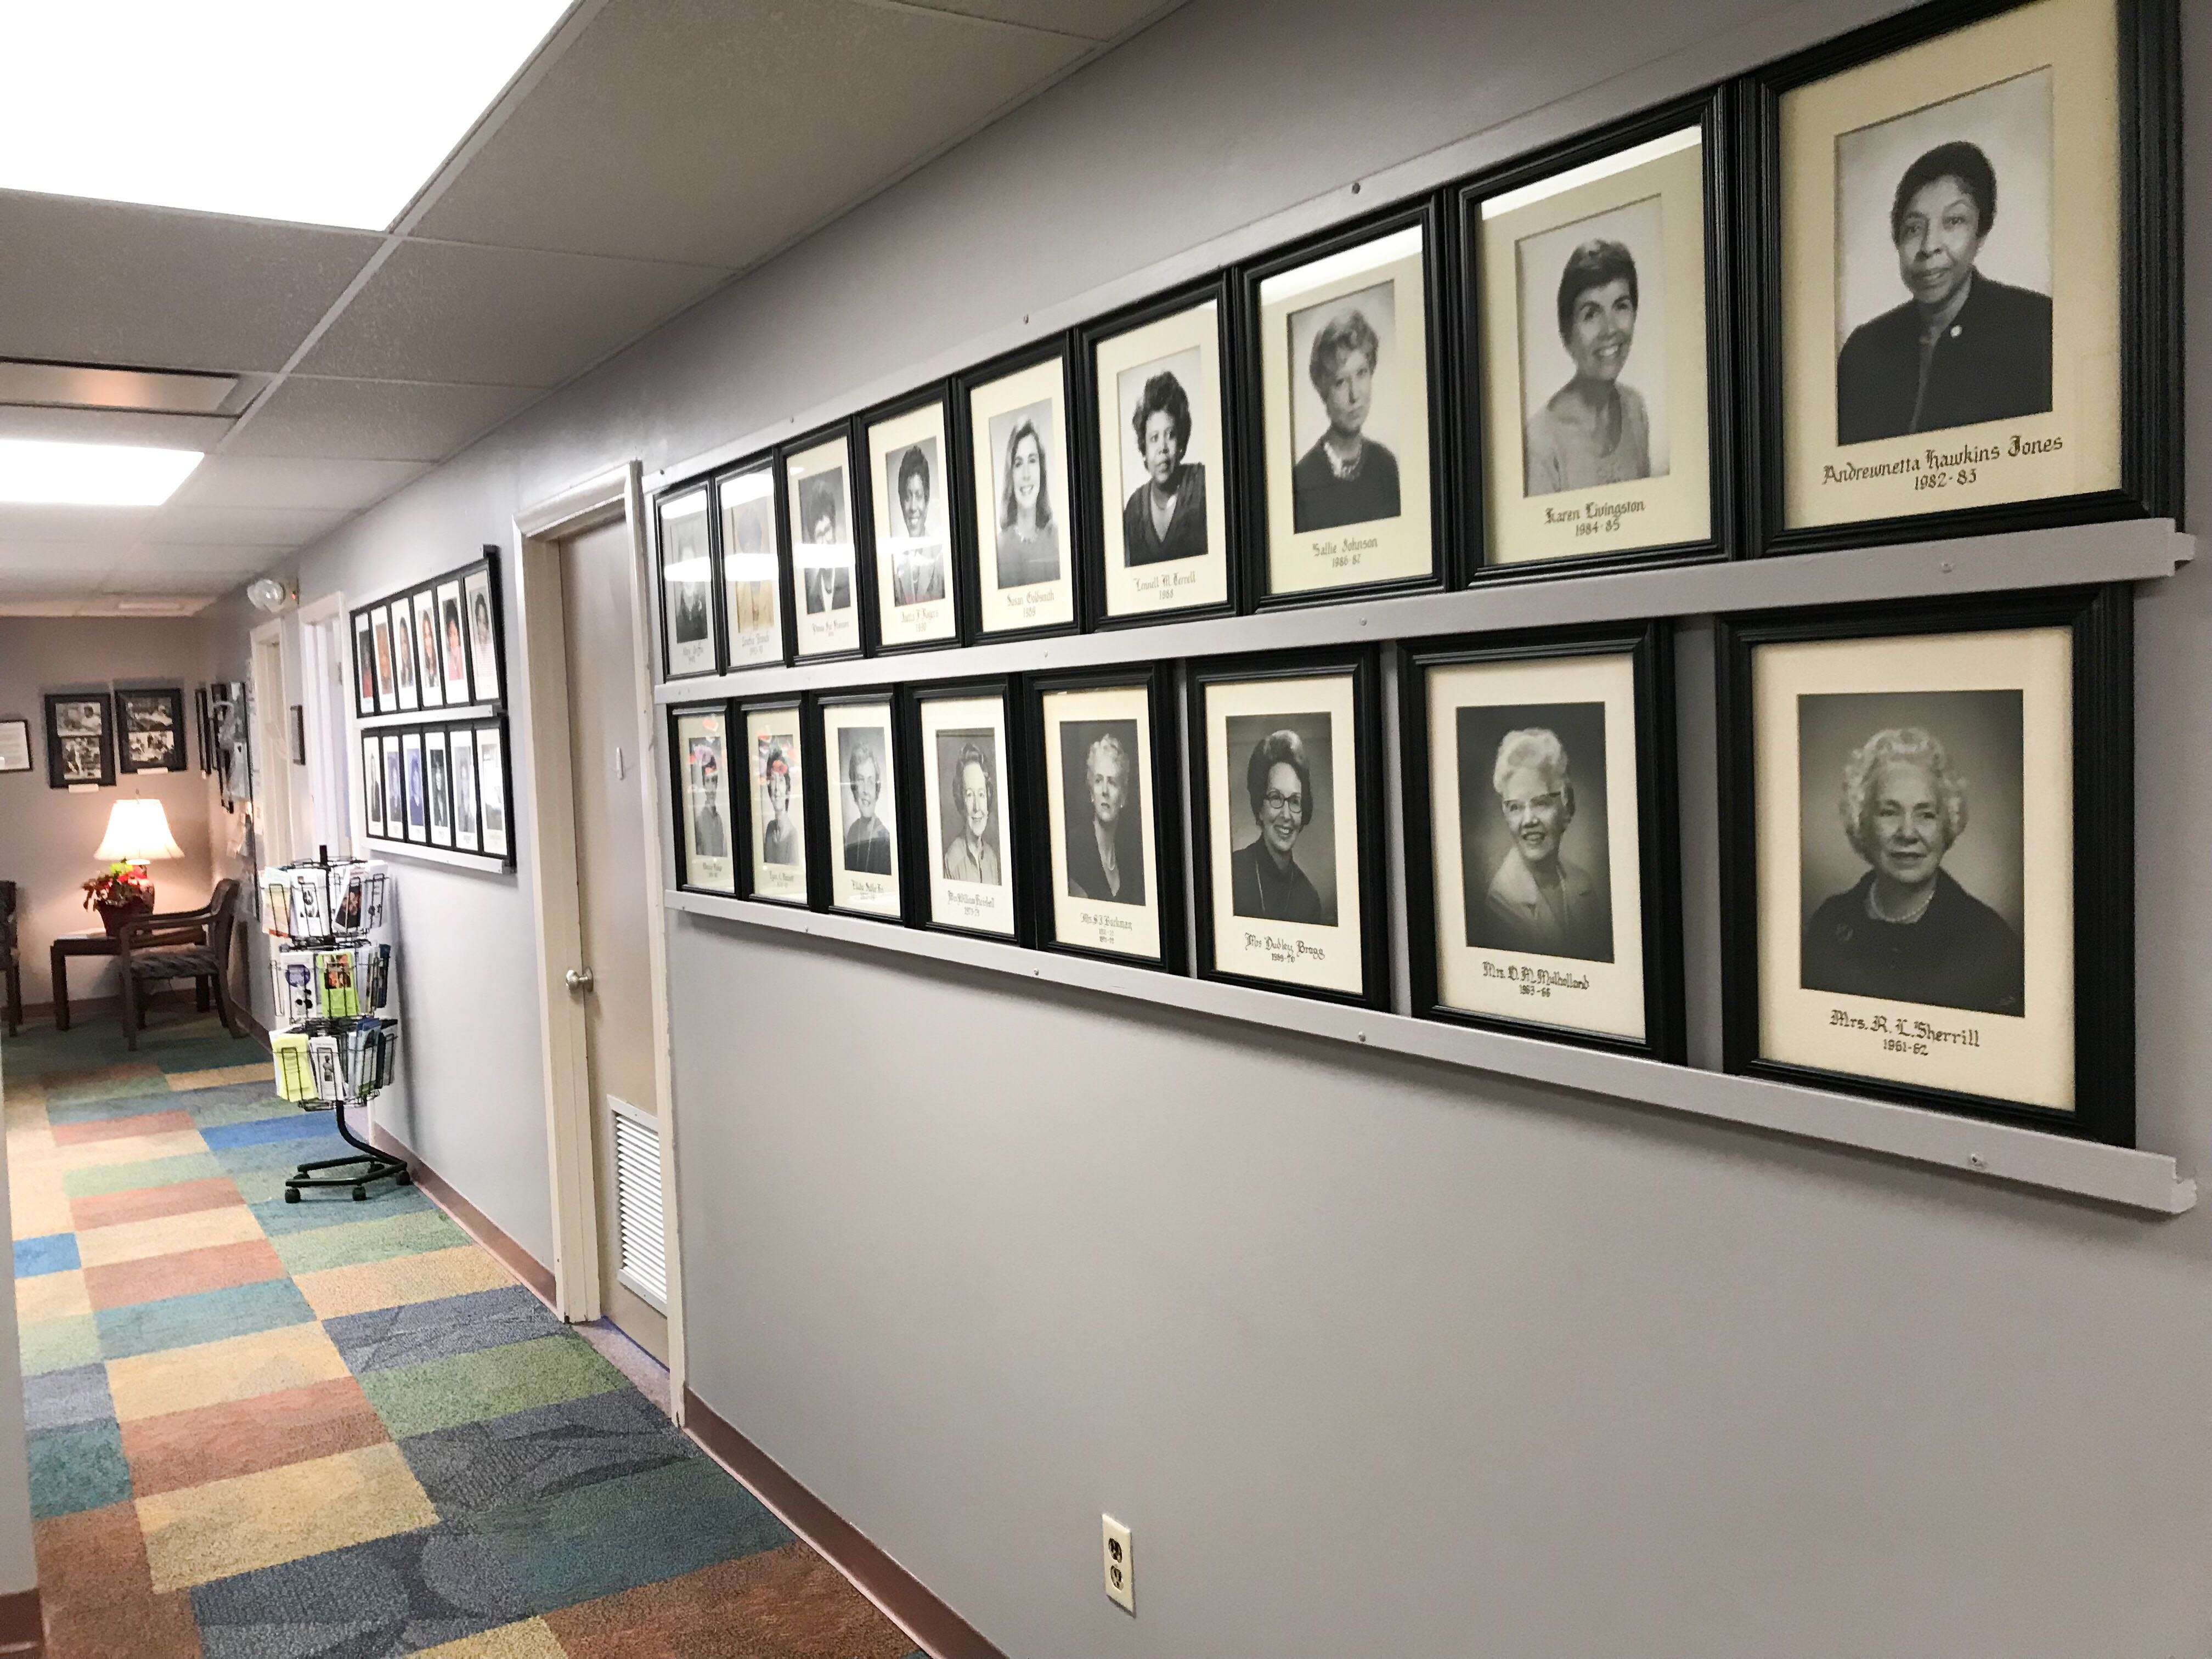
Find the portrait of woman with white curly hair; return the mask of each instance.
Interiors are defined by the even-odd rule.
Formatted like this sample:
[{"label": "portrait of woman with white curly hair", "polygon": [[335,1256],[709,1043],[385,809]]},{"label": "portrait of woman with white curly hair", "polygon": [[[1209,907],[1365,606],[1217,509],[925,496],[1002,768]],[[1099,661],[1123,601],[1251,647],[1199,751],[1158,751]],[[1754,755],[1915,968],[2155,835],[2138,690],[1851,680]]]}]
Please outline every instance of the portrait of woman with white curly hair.
[{"label": "portrait of woman with white curly hair", "polygon": [[[1537,955],[1611,962],[1613,956],[1610,887],[1601,840],[1570,835],[1577,819],[1577,781],[1587,762],[1598,788],[1603,790],[1602,704],[1540,711],[1474,708],[1461,710],[1462,809],[1482,820],[1485,834],[1466,837],[1469,865],[1465,890],[1468,945]],[[1486,717],[1522,712],[1583,715],[1570,743],[1557,728],[1564,720],[1516,726],[1491,743],[1479,727]],[[1491,870],[1486,887],[1475,884],[1486,864]],[[1495,851],[1498,827],[1504,832],[1503,854]],[[1594,751],[1577,757],[1572,749],[1584,746]]]},{"label": "portrait of woman with white curly hair", "polygon": [[[1804,927],[1801,984],[1808,989],[2017,1016],[2025,1013],[2022,938],[1996,909],[1972,894],[1942,865],[1973,823],[1974,784],[1937,731],[1917,724],[1882,726],[1857,744],[1844,763],[1834,806],[1844,840],[1867,869],[1850,887],[1820,902]],[[1808,837],[1824,830],[1808,814]]]}]

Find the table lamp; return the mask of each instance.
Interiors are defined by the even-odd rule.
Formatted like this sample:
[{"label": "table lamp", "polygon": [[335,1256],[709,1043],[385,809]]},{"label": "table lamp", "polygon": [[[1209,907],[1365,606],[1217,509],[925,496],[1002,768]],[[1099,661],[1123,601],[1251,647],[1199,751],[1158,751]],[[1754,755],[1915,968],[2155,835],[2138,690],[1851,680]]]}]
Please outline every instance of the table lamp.
[{"label": "table lamp", "polygon": [[112,808],[106,832],[94,856],[106,864],[130,866],[130,884],[143,890],[144,908],[152,909],[155,891],[147,866],[153,860],[180,858],[185,855],[173,836],[162,803],[159,799],[128,799],[118,800]]}]

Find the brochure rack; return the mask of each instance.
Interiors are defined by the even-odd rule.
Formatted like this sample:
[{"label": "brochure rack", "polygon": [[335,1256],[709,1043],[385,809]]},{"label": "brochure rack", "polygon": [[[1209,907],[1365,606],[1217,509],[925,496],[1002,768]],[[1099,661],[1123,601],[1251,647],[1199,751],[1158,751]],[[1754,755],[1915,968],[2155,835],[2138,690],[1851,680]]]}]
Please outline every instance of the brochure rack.
[{"label": "brochure rack", "polygon": [[271,967],[278,1018],[289,1022],[270,1037],[276,1085],[282,1097],[309,1110],[331,1109],[337,1133],[356,1154],[302,1163],[285,1182],[285,1200],[295,1204],[307,1188],[349,1188],[356,1202],[367,1200],[368,1182],[387,1178],[404,1187],[414,1182],[409,1165],[357,1137],[349,1127],[345,1109],[352,1104],[366,1114],[370,1099],[392,1080],[396,1057],[396,1022],[379,1017],[389,991],[392,946],[373,936],[385,927],[391,888],[389,874],[380,863],[331,860],[325,848],[317,858],[264,872],[262,883],[263,927],[271,939]]}]

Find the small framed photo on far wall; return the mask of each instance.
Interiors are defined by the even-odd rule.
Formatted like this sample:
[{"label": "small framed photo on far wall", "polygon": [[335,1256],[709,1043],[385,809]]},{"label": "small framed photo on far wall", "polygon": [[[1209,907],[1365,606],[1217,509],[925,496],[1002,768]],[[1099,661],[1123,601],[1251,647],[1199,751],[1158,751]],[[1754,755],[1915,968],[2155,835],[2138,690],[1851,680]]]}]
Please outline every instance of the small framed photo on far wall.
[{"label": "small framed photo on far wall", "polygon": [[1088,671],[1028,678],[1032,768],[1040,786],[1031,793],[1037,943],[1043,947],[1181,971],[1186,953],[1181,876],[1182,830],[1174,679],[1167,665]]},{"label": "small framed photo on far wall", "polygon": [[1774,224],[1751,342],[1772,359],[1760,374],[1762,459],[1763,550],[1784,552],[2170,512],[2179,462],[2179,225],[2172,213],[2180,116],[2165,68],[2179,42],[2167,0],[2029,0],[2028,4],[1915,8],[1788,60],[1756,77],[1757,163]]},{"label": "small framed photo on far wall", "polygon": [[916,795],[909,808],[907,842],[917,861],[917,917],[921,926],[1026,942],[1028,916],[1023,866],[1009,774],[1019,750],[1015,738],[1019,711],[1007,678],[910,686],[906,693],[909,751],[916,757]]},{"label": "small framed photo on far wall", "polygon": [[1420,644],[1401,649],[1400,678],[1412,1007],[1418,1017],[1540,1036],[1669,1060],[1680,1058],[1682,1039],[1668,631],[1663,623]]},{"label": "small framed photo on far wall", "polygon": [[763,457],[718,477],[713,483],[719,538],[726,664],[728,670],[783,663],[787,658],[785,630],[780,601],[781,577],[775,467],[772,458]]},{"label": "small framed photo on far wall", "polygon": [[1469,577],[1572,563],[1577,567],[1721,556],[1729,543],[1727,489],[1734,384],[1730,353],[1726,214],[1724,92],[1655,112],[1472,183],[1461,191],[1464,325],[1462,357],[1468,449],[1462,479],[1470,541],[1477,550]]},{"label": "small framed photo on far wall", "polygon": [[1389,987],[1381,802],[1378,671],[1372,649],[1363,648],[1199,662],[1189,669],[1189,768],[1194,796],[1198,969],[1202,975],[1370,1006],[1386,1006]]},{"label": "small framed photo on far wall", "polygon": [[1442,584],[1446,546],[1444,490],[1434,476],[1434,457],[1446,426],[1443,316],[1436,249],[1441,198],[1426,198],[1354,226],[1339,228],[1245,268],[1243,299],[1255,348],[1249,354],[1247,469],[1257,528],[1252,588],[1259,605],[1366,592],[1415,589]]},{"label": "small framed photo on far wall", "polygon": [[817,771],[824,833],[819,839],[829,868],[828,908],[836,911],[895,921],[903,920],[899,797],[903,774],[898,756],[896,700],[886,688],[822,696],[815,700],[822,763]]},{"label": "small framed photo on far wall", "polygon": [[850,424],[843,422],[787,446],[782,453],[790,575],[787,600],[793,616],[796,657],[801,660],[819,660],[860,655],[864,648],[867,574],[859,555],[860,542],[854,495],[854,454]]},{"label": "small framed photo on far wall", "polygon": [[810,865],[805,811],[806,763],[801,705],[796,699],[738,704],[736,715],[747,770],[748,854],[744,897],[803,907],[810,903]]},{"label": "small framed photo on far wall", "polygon": [[1239,453],[1228,426],[1227,371],[1231,299],[1225,278],[1217,276],[1092,324],[1081,332],[1076,358],[1085,419],[1085,511],[1092,528],[1085,550],[1093,619],[1098,628],[1233,611],[1242,580],[1234,541],[1238,527],[1227,468]]},{"label": "small framed photo on far wall", "polygon": [[960,376],[957,384],[964,529],[959,572],[978,637],[1072,631],[1079,619],[1074,482],[1079,475],[1070,460],[1072,381],[1067,337],[1061,335],[1027,346]]},{"label": "small framed photo on far wall", "polygon": [[677,885],[682,889],[733,897],[737,892],[737,865],[732,851],[735,833],[729,782],[728,709],[725,703],[678,707],[670,711],[677,839]]},{"label": "small framed photo on far wall", "polygon": [[860,479],[870,504],[878,611],[877,649],[885,653],[961,641],[960,588],[953,570],[958,495],[950,467],[953,459],[948,388],[940,382],[862,416],[866,467]]},{"label": "small framed photo on far wall", "polygon": [[2130,590],[2120,586],[1763,616],[1721,623],[1724,1060],[1729,1070],[1836,1087],[2125,1145],[2133,1139],[2133,979]]},{"label": "small framed photo on far wall", "polygon": [[502,627],[494,562],[489,557],[464,573],[463,582],[467,623],[471,700],[478,703],[497,703],[502,697],[501,653]]},{"label": "small framed photo on far wall", "polygon": [[670,680],[711,675],[718,672],[707,486],[701,483],[663,496],[656,503],[665,678]]}]

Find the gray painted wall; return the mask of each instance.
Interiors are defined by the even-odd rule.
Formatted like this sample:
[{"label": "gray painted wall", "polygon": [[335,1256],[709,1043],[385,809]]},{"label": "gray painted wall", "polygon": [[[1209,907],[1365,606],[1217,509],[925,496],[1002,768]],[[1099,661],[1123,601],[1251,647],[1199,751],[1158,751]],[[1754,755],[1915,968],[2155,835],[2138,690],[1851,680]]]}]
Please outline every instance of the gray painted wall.
[{"label": "gray painted wall", "polygon": [[[1305,1040],[1288,1000],[1281,1039],[819,943],[684,919],[670,929],[692,1384],[719,1410],[1013,1654],[2203,1654],[2212,1626],[2212,1206],[2165,1224]],[[1195,3],[501,430],[307,556],[302,592],[387,591],[508,536],[514,511],[625,458],[651,468],[845,409],[1002,345],[1079,297],[1121,298],[1280,234],[1735,70],[1893,7],[1886,0],[1593,2],[1569,18],[1540,0],[1368,5]],[[549,1237],[527,883],[408,866],[409,1139],[501,1226],[541,1251]],[[2212,1172],[2203,818],[2212,814],[2212,763],[2197,736],[2212,708],[2212,574],[2192,571],[2140,599],[2142,1140]],[[1139,1617],[1112,1609],[1097,1581],[1100,1510],[1135,1527]],[[1711,856],[1711,757],[1686,719],[1685,812],[1692,866]],[[2212,271],[2212,157],[2191,151],[2191,270]],[[2193,105],[2212,97],[2212,53],[2200,8],[2186,46]],[[2192,422],[2212,414],[2212,331],[2191,343]],[[866,1013],[869,1042],[826,1011]]]}]

